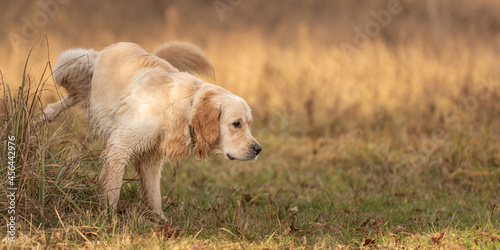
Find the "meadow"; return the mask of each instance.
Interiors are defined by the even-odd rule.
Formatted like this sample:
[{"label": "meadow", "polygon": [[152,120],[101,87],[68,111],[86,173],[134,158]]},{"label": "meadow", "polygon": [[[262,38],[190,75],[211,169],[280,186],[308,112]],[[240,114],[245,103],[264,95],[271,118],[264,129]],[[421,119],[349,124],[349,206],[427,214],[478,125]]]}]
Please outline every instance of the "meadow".
[{"label": "meadow", "polygon": [[[272,1],[190,1],[168,2],[149,0],[140,4],[127,0],[118,5],[111,2],[87,1],[55,1],[51,8],[44,8],[38,2],[1,0],[4,24],[0,29],[6,35],[0,46],[0,93],[0,122],[1,152],[0,185],[5,192],[0,198],[1,248],[121,248],[242,249],[263,248],[312,249],[328,248],[451,249],[500,249],[500,32],[500,5],[496,0],[386,1]],[[164,42],[174,40],[188,41],[201,47],[215,67],[217,84],[244,98],[253,110],[253,133],[264,149],[256,162],[235,162],[217,158],[201,161],[190,159],[182,163],[174,183],[172,167],[166,163],[162,175],[162,191],[167,224],[150,214],[141,199],[137,177],[127,168],[118,213],[109,213],[98,204],[96,179],[100,170],[102,143],[79,109],[74,107],[49,124],[39,122],[44,107],[64,95],[63,89],[55,87],[51,72],[59,54],[72,46],[99,49],[121,40],[135,42],[150,51]],[[9,168],[15,164],[15,242],[10,242],[8,228],[10,221]],[[43,12],[49,18],[43,24],[36,18]],[[15,159],[9,159],[9,152],[15,152]],[[166,195],[174,184],[174,193]]]}]

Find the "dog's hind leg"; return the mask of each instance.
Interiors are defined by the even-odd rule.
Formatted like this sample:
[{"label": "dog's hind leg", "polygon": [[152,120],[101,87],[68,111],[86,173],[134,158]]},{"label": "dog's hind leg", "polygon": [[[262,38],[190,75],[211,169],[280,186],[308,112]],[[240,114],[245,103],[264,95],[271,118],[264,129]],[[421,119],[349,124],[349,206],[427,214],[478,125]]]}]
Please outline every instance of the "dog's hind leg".
[{"label": "dog's hind leg", "polygon": [[159,215],[165,222],[167,218],[166,218],[162,210],[160,180],[162,167],[164,162],[164,157],[156,151],[152,151],[141,155],[136,159],[134,166],[135,171],[139,174],[141,183],[141,190],[146,203],[153,212]]},{"label": "dog's hind leg", "polygon": [[44,120],[50,122],[56,119],[57,116],[62,112],[72,107],[78,103],[78,99],[72,96],[68,95],[66,95],[65,97],[58,102],[50,104],[47,105],[43,112],[45,113]]},{"label": "dog's hind leg", "polygon": [[100,201],[104,206],[108,206],[116,209],[120,195],[120,192],[123,180],[123,176],[128,162],[132,153],[129,147],[125,144],[121,144],[120,141],[115,141],[109,140],[107,143],[107,147],[103,153],[104,164],[99,177],[100,191]]}]

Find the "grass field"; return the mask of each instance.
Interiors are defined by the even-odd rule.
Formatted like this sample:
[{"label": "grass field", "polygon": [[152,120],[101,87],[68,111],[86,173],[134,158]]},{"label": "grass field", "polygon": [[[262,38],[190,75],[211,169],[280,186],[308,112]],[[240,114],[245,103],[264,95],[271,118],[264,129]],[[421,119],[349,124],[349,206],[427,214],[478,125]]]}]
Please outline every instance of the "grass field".
[{"label": "grass field", "polygon": [[[400,1],[402,11],[393,15],[390,22],[362,46],[356,45],[356,27],[363,27],[375,19],[371,12],[385,10],[389,1],[295,1],[283,7],[279,1],[246,1],[225,12],[223,21],[211,1],[184,1],[177,3],[161,3],[152,0],[141,6],[125,0],[120,6],[94,1],[61,5],[42,32],[15,48],[6,39],[0,49],[5,58],[0,64],[0,121],[1,153],[0,185],[6,191],[0,198],[1,248],[206,248],[213,249],[290,248],[389,248],[500,249],[500,53],[500,5],[494,0],[468,1]],[[73,46],[92,47],[98,50],[116,41],[135,41],[151,51],[166,40],[189,41],[203,48],[216,70],[217,84],[244,98],[252,108],[254,116],[253,133],[264,149],[261,156],[254,162],[233,162],[217,157],[212,160],[188,160],[180,167],[172,196],[166,197],[172,183],[173,169],[166,163],[162,177],[162,191],[168,225],[150,214],[141,199],[137,178],[128,168],[117,213],[109,213],[98,205],[96,180],[100,169],[101,142],[78,109],[72,109],[50,124],[37,122],[46,103],[58,100],[63,90],[54,88],[51,70],[59,53]],[[11,11],[4,18],[13,24],[3,26],[0,31],[22,33],[22,17],[32,18],[40,8],[25,1],[15,6],[1,1]],[[9,152],[15,152],[16,222],[15,244],[8,241],[9,205]],[[355,46],[357,53],[348,56],[341,47],[342,42]],[[17,144],[9,149],[9,140]],[[94,18],[85,19],[90,12]]]}]

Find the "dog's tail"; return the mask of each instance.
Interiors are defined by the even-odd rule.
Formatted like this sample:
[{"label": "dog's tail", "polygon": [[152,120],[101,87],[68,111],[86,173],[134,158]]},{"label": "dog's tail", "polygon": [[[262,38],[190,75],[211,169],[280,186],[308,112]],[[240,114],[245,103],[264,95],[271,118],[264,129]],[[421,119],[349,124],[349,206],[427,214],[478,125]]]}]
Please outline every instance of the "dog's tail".
[{"label": "dog's tail", "polygon": [[90,90],[90,86],[94,70],[94,63],[98,53],[91,49],[71,49],[64,52],[60,55],[56,64],[53,75],[57,85],[64,87],[68,94],[57,103],[48,104],[44,112],[45,115],[42,121],[52,121],[63,111],[79,103],[86,112],[88,109]]},{"label": "dog's tail", "polygon": [[60,55],[56,64],[54,72],[54,78],[57,84],[63,87],[68,93],[69,97],[76,99],[76,103],[84,101],[87,102],[90,92],[90,86],[94,70],[94,64],[98,53],[92,49],[85,49],[78,48],[74,49],[71,49],[64,52]]},{"label": "dog's tail", "polygon": [[214,68],[207,58],[204,54],[202,50],[198,47],[189,43],[183,42],[175,41],[173,42],[168,42],[157,48],[153,53],[155,55],[169,62],[173,66],[177,68],[180,71],[191,73],[205,78],[211,81],[215,81],[215,73]]}]

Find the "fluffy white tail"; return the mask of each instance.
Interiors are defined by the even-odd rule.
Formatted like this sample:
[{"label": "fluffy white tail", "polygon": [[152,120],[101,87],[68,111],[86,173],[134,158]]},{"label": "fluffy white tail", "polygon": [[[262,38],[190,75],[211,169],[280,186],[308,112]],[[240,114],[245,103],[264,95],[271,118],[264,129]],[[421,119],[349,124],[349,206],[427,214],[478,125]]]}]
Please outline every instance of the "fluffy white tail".
[{"label": "fluffy white tail", "polygon": [[52,121],[63,111],[79,103],[85,111],[87,109],[88,103],[88,99],[90,92],[90,84],[92,79],[94,68],[94,62],[98,54],[97,52],[91,49],[84,49],[79,48],[75,49],[71,49],[64,52],[60,55],[56,64],[53,75],[57,85],[64,87],[68,94],[62,99],[56,103],[49,104],[44,111],[45,116],[42,119],[46,121]]},{"label": "fluffy white tail", "polygon": [[94,68],[94,63],[98,54],[99,53],[91,49],[84,49],[79,48],[75,49],[71,49],[64,52],[59,56],[54,72],[54,77],[57,84],[63,87],[67,91],[69,96],[77,99],[77,102],[83,101],[87,99],[90,91],[90,84],[92,79]]}]

